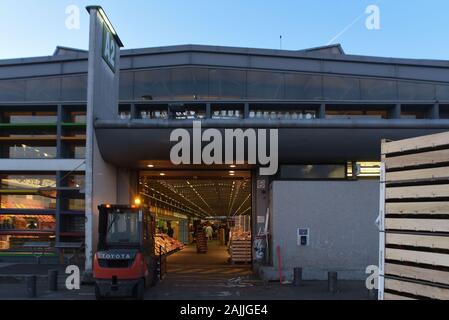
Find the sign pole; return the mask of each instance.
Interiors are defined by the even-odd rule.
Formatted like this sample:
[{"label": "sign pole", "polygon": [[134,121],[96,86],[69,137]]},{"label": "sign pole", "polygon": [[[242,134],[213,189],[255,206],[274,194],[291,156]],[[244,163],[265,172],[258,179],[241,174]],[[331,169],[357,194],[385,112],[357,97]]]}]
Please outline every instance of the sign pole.
[{"label": "sign pole", "polygon": [[96,119],[105,119],[110,120],[118,118],[118,105],[120,49],[123,45],[102,7],[98,6],[88,6],[86,8],[90,16],[89,41],[88,68],[87,106],[86,119],[86,153],[85,192],[85,265],[84,282],[92,282],[93,256],[96,250],[98,234],[98,205],[104,203],[115,203],[117,198],[116,178],[116,168],[104,162],[99,151],[95,135],[94,123]]}]

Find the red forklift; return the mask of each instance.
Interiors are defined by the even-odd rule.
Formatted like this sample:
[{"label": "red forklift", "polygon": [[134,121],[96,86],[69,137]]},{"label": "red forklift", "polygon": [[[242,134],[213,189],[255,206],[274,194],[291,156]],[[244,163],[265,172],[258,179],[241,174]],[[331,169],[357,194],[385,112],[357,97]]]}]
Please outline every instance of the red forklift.
[{"label": "red forklift", "polygon": [[147,287],[154,286],[161,277],[160,271],[161,257],[155,254],[155,218],[146,206],[136,205],[116,205],[104,204],[99,206],[98,243],[98,249],[93,262],[93,271],[95,283],[95,296],[97,300],[116,297],[133,297],[137,299],[143,299]]}]

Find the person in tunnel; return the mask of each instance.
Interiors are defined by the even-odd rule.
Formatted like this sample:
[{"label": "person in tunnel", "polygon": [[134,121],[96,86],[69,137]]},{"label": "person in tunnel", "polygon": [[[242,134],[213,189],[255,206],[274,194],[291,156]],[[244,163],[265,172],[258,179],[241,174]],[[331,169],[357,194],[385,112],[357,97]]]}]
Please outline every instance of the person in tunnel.
[{"label": "person in tunnel", "polygon": [[167,222],[167,235],[172,238],[173,238],[174,232],[174,230],[171,225],[171,222]]}]

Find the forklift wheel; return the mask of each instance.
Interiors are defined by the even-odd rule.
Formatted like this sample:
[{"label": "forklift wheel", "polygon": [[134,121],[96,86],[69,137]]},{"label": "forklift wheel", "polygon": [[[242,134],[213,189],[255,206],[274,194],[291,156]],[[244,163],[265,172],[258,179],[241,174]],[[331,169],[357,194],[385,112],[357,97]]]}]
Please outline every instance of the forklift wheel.
[{"label": "forklift wheel", "polygon": [[96,300],[104,300],[104,297],[101,295],[100,290],[97,284],[94,285],[95,289],[95,296]]},{"label": "forklift wheel", "polygon": [[145,291],[145,283],[144,279],[141,279],[137,284],[135,290],[135,298],[138,300],[142,300],[144,299]]}]

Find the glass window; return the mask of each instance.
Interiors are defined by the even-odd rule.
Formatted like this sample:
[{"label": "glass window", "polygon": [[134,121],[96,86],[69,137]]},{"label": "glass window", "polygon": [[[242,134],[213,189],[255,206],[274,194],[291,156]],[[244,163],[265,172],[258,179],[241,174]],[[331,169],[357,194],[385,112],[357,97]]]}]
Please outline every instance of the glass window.
[{"label": "glass window", "polygon": [[87,101],[87,76],[67,76],[62,78],[61,100],[66,101]]},{"label": "glass window", "polygon": [[192,68],[177,68],[171,70],[171,90],[174,99],[179,100],[198,100],[207,99],[209,90],[208,85],[208,69]]},{"label": "glass window", "polygon": [[122,72],[120,73],[119,94],[119,99],[122,100],[132,100],[134,96],[133,90],[134,84],[134,72]]},{"label": "glass window", "polygon": [[7,155],[3,154],[3,158],[18,159],[51,159],[56,158],[56,146],[48,146],[21,144],[15,144],[8,147]]},{"label": "glass window", "polygon": [[211,111],[212,113],[212,118],[215,119],[238,119],[243,118],[244,114],[244,105],[240,104],[221,104],[219,105],[212,105]]},{"label": "glass window", "polygon": [[80,233],[84,232],[85,228],[85,218],[84,216],[72,215],[62,215],[61,220],[61,232],[71,232]]},{"label": "glass window", "polygon": [[85,157],[86,147],[85,149],[85,144],[81,145],[70,144],[69,146],[68,144],[68,155],[66,152],[65,156],[70,159],[84,159]]},{"label": "glass window", "polygon": [[85,209],[85,200],[83,199],[69,199],[68,204],[68,210],[73,211],[84,211]]},{"label": "glass window", "polygon": [[170,86],[170,69],[159,69],[161,70],[141,71],[135,72],[134,89],[134,99],[153,100],[167,100],[171,99]]},{"label": "glass window", "polygon": [[299,180],[304,179],[346,179],[346,164],[334,164],[332,165],[282,165],[280,168],[280,179],[297,179]]},{"label": "glass window", "polygon": [[35,79],[26,80],[26,101],[58,101],[60,97],[60,92],[61,82],[60,78],[41,78]]},{"label": "glass window", "polygon": [[209,72],[209,79],[210,91],[209,93],[210,99],[244,99],[245,95],[245,71],[234,70],[218,69],[211,69]]},{"label": "glass window", "polygon": [[55,217],[51,215],[0,215],[0,230],[30,230],[38,231],[51,230],[51,231],[55,230]]},{"label": "glass window", "polygon": [[324,76],[323,79],[323,94],[325,99],[342,100],[360,100],[360,80],[356,78],[342,77],[328,77]]},{"label": "glass window", "polygon": [[357,178],[362,179],[379,178],[380,176],[380,162],[379,162],[360,161],[362,162],[355,162],[355,167],[356,171],[354,173],[353,170],[353,163],[349,161],[347,168],[347,176],[350,177],[356,176]]},{"label": "glass window", "polygon": [[107,218],[108,223],[106,233],[106,240],[108,244],[115,244],[140,243],[140,236],[138,226],[138,216],[137,212],[123,212],[119,213],[109,213]]},{"label": "glass window", "polygon": [[302,100],[312,100],[321,99],[321,76],[310,75],[292,74],[285,74],[285,98],[295,100],[295,99]]},{"label": "glass window", "polygon": [[56,141],[57,136],[56,135],[56,126],[52,129],[47,129],[43,130],[39,129],[38,130],[18,128],[11,128],[0,133],[0,137],[7,138],[10,139],[3,139],[6,141],[12,141],[18,143],[19,141],[43,139],[44,138],[49,140],[53,139]]},{"label": "glass window", "polygon": [[397,99],[397,90],[396,81],[387,80],[369,79],[360,79],[361,91],[361,98],[364,100],[393,100]]},{"label": "glass window", "polygon": [[25,101],[25,90],[26,86],[24,80],[3,80],[1,81],[0,82],[0,101],[9,102],[21,101]]},{"label": "glass window", "polygon": [[440,105],[440,118],[443,119],[449,119],[449,105]]},{"label": "glass window", "polygon": [[72,123],[76,123],[85,124],[86,122],[86,112],[84,111],[72,111],[74,112],[70,112],[70,119]]},{"label": "glass window", "polygon": [[[172,118],[175,119],[179,120],[186,119],[201,119],[205,118],[206,114],[206,105],[197,104],[199,105],[191,104],[182,104],[180,105],[170,105],[170,113]],[[163,114],[160,115],[163,116]]]},{"label": "glass window", "polygon": [[388,117],[388,110],[379,108],[370,108],[362,106],[358,107],[338,106],[326,106],[326,118],[330,118],[353,119],[362,118],[387,119]]},{"label": "glass window", "polygon": [[52,124],[57,122],[57,116],[56,112],[50,111],[30,112],[32,111],[24,112],[7,111],[2,114],[2,122],[6,123],[17,124]]},{"label": "glass window", "polygon": [[56,180],[54,175],[5,175],[0,177],[1,185],[1,189],[32,189],[54,187],[56,186]]},{"label": "glass window", "polygon": [[[28,194],[24,195],[20,194],[10,194],[0,193],[1,209],[52,209],[52,210],[56,208],[56,198],[52,198],[45,196],[34,194]],[[55,196],[55,194],[52,195]]]},{"label": "glass window", "polygon": [[284,75],[281,73],[265,72],[251,71],[247,71],[247,95],[249,99],[284,99],[285,95]]},{"label": "glass window", "polygon": [[401,112],[401,118],[406,119],[424,119],[429,118],[429,114],[430,112],[431,106],[423,105],[402,105]]},{"label": "glass window", "polygon": [[434,85],[425,83],[409,82],[398,82],[399,98],[401,100],[435,100],[436,89]]},{"label": "glass window", "polygon": [[30,248],[24,247],[25,244],[29,242],[48,242],[53,245],[55,239],[54,230],[49,230],[39,231],[39,233],[35,233],[31,230],[16,230],[10,234],[0,234],[0,250],[6,251],[31,253],[32,252]]},{"label": "glass window", "polygon": [[67,185],[72,188],[83,188],[84,186],[85,180],[85,176],[80,174],[78,175],[71,175],[68,177],[67,178]]},{"label": "glass window", "polygon": [[297,106],[271,105],[250,105],[249,118],[261,119],[282,120],[309,120],[317,118],[318,114],[318,108],[315,106],[305,106],[301,105]]},{"label": "glass window", "polygon": [[449,86],[447,85],[437,85],[436,88],[436,99],[438,100],[442,100],[449,101]]}]

